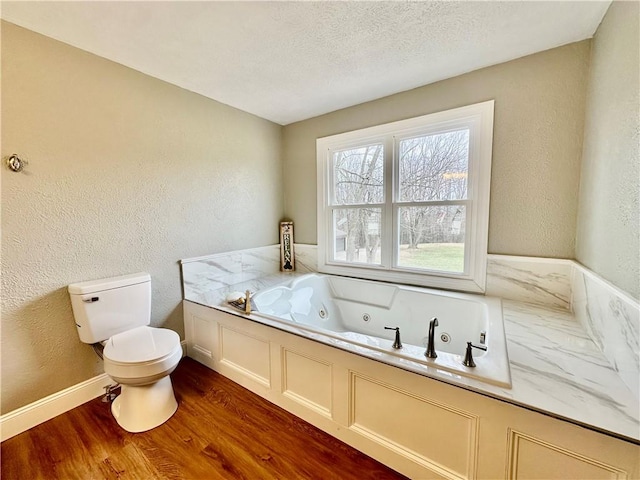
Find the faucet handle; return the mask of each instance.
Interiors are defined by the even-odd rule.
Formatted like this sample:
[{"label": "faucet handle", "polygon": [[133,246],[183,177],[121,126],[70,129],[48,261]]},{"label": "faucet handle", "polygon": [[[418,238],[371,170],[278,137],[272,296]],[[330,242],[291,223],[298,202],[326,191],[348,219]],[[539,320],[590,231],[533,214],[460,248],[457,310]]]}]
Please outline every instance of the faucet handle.
[{"label": "faucet handle", "polygon": [[472,352],[472,348],[476,348],[484,351],[488,350],[486,346],[479,345],[475,345],[468,340],[466,350],[465,357],[463,361],[463,365],[472,368],[476,366],[476,365],[473,359]]},{"label": "faucet handle", "polygon": [[384,329],[389,330],[395,330],[395,338],[394,342],[392,346],[395,349],[401,349],[402,345],[400,337],[400,327],[389,327],[385,326]]}]

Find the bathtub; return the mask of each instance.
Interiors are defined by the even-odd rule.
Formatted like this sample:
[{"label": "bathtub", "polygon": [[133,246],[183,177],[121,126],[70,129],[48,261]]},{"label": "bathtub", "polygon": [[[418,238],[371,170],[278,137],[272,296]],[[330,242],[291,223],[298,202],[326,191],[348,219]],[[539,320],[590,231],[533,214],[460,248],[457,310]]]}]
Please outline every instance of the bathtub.
[{"label": "bathtub", "polygon": [[[297,278],[285,285],[265,289],[253,295],[256,316],[318,334],[314,338],[326,337],[341,340],[340,345],[354,345],[351,351],[396,366],[429,376],[434,371],[447,373],[449,378],[468,377],[505,388],[512,387],[500,299],[476,295],[450,292],[328,275],[309,274]],[[425,356],[429,323],[435,316],[439,321],[434,334],[437,358],[431,360]],[[468,341],[487,347],[486,351],[472,349],[476,368],[462,365]],[[383,327],[400,327],[402,349],[392,348],[395,332]]]}]

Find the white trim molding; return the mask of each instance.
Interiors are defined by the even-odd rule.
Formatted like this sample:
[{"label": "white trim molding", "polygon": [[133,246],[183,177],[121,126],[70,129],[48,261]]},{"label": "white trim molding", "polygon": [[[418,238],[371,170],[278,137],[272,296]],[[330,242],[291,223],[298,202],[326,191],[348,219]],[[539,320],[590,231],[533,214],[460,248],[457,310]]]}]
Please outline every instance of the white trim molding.
[{"label": "white trim molding", "polygon": [[102,374],[53,394],[1,416],[0,417],[0,441],[4,441],[23,432],[104,394],[106,385],[116,383],[106,374]]}]

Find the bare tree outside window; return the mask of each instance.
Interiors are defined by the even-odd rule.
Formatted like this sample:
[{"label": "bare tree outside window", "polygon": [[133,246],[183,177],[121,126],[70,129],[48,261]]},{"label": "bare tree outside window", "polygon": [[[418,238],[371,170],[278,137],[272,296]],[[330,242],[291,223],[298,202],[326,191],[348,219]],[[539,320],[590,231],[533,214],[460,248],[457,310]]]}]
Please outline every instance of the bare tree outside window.
[{"label": "bare tree outside window", "polygon": [[406,139],[399,141],[399,161],[400,189],[398,201],[403,202],[413,202],[467,199],[467,182],[469,147],[469,130],[456,131]]},{"label": "bare tree outside window", "polygon": [[466,213],[464,205],[440,205],[428,206],[423,203],[462,200],[467,200],[467,188],[469,149],[469,129],[404,139],[399,142],[399,184],[398,201],[403,202],[424,204],[419,206],[399,207],[398,212],[400,224],[400,247],[398,264],[408,267],[457,272],[464,271],[464,248]]},{"label": "bare tree outside window", "polygon": [[334,152],[333,158],[334,198],[334,205],[354,206],[350,208],[336,208],[334,212],[335,258],[342,261],[375,264],[380,264],[381,220],[382,209],[372,205],[380,205],[384,200],[384,181],[383,177],[384,149],[383,144],[376,144]]}]

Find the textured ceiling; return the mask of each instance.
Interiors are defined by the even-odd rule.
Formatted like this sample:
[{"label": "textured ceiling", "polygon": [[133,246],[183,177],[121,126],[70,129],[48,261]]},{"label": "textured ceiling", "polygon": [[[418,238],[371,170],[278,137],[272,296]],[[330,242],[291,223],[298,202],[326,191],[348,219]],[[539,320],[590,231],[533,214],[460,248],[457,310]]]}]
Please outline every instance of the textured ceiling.
[{"label": "textured ceiling", "polygon": [[592,37],[611,1],[521,2],[394,1],[356,2],[198,2],[176,1],[108,2],[102,1],[50,2],[1,2],[1,16],[5,20],[54,38],[192,91],[281,124],[287,124],[565,44]]}]

